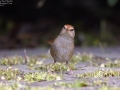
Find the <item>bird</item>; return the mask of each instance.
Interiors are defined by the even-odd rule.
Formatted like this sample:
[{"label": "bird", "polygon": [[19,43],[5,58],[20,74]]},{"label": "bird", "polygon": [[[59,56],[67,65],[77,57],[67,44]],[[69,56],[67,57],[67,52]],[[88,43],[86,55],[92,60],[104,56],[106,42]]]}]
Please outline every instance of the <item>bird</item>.
[{"label": "bird", "polygon": [[74,52],[74,43],[75,31],[73,26],[69,24],[65,24],[61,30],[59,35],[52,41],[48,41],[48,42],[50,45],[50,53],[54,60],[54,64],[53,62],[52,66],[57,62],[61,62],[59,63],[66,62],[66,64],[70,70],[70,73],[68,74],[73,74],[73,73],[69,65],[69,62]]}]

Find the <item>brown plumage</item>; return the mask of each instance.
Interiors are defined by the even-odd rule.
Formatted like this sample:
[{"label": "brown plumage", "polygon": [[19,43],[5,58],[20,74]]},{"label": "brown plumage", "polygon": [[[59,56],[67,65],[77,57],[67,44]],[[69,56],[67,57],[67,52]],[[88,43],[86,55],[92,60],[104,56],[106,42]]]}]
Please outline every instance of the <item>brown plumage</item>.
[{"label": "brown plumage", "polygon": [[54,64],[54,63],[59,62],[66,62],[66,63],[69,67],[68,63],[72,56],[74,51],[74,38],[75,34],[74,27],[72,25],[66,24],[62,29],[60,33],[57,37],[57,39],[56,37],[54,41],[47,42],[50,44],[50,52],[52,57],[53,57],[54,61],[53,66]]}]

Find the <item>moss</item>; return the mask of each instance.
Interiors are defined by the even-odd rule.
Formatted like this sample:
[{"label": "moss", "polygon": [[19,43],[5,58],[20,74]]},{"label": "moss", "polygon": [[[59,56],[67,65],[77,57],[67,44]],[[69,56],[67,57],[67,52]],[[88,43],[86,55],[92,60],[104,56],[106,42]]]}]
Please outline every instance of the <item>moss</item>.
[{"label": "moss", "polygon": [[55,86],[61,86],[66,87],[73,88],[86,87],[90,85],[86,82],[80,81],[76,81],[72,83],[69,82],[67,83],[64,82],[54,83]]},{"label": "moss", "polygon": [[8,66],[9,65],[13,65],[24,64],[31,65],[36,64],[37,58],[34,56],[30,56],[32,57],[27,58],[27,61],[25,57],[19,56],[15,55],[17,56],[8,56],[0,58],[0,65],[4,65]]},{"label": "moss", "polygon": [[95,78],[104,77],[111,77],[120,76],[120,71],[110,70],[97,70],[97,71],[85,73],[83,74],[77,74],[77,77],[87,78],[91,78],[91,77]]}]

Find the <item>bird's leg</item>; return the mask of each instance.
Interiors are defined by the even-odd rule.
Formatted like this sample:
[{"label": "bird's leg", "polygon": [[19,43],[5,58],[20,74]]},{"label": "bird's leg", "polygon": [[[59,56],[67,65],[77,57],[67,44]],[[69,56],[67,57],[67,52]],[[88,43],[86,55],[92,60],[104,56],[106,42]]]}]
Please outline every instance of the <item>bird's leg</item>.
[{"label": "bird's leg", "polygon": [[61,78],[63,78],[62,71],[62,66],[60,64],[59,69],[60,67],[60,74]]},{"label": "bird's leg", "polygon": [[54,63],[52,65],[48,70],[49,73],[52,67],[53,67],[56,62],[54,59]]},{"label": "bird's leg", "polygon": [[69,74],[72,75],[73,73],[73,72],[69,64],[68,65],[68,61],[66,61],[66,64],[67,66],[70,70]]}]

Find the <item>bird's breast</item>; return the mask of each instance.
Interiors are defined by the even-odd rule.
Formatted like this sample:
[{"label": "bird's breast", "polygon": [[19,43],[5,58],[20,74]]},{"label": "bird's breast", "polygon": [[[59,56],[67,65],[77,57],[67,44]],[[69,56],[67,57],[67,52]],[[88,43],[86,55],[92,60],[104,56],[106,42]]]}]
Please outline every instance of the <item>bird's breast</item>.
[{"label": "bird's breast", "polygon": [[52,44],[51,49],[51,54],[56,61],[61,62],[65,62],[69,60],[73,54],[74,48],[74,44],[72,40],[66,39],[67,40],[63,39],[60,39],[56,41]]}]

